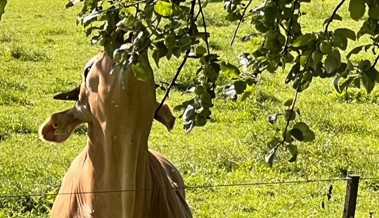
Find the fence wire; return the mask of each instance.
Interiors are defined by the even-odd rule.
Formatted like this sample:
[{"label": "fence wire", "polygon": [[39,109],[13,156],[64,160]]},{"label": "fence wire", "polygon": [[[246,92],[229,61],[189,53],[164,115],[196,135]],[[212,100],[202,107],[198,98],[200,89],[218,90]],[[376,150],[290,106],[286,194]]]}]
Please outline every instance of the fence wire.
[{"label": "fence wire", "polygon": [[[239,187],[250,187],[257,186],[280,185],[287,185],[296,184],[313,183],[328,182],[345,181],[349,178],[328,178],[330,179],[308,180],[299,180],[279,181],[263,182],[241,183],[224,184],[204,185],[193,186],[177,187],[171,187],[158,190],[176,190],[183,189],[187,190],[206,189],[216,188]],[[72,192],[60,193],[28,194],[6,195],[0,195],[0,199],[13,198],[36,197],[48,196],[69,195],[73,195],[96,194],[118,193],[129,192],[137,192],[143,191],[147,192],[152,191],[157,191],[157,189],[124,189],[122,190],[110,190],[94,191]],[[378,180],[379,182],[379,177],[361,177],[360,180]]]}]

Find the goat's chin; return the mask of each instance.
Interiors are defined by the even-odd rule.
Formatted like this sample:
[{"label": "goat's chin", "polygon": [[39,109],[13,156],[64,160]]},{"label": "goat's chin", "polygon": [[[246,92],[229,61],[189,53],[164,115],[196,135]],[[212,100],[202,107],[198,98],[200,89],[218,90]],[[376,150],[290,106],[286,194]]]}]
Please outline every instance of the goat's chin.
[{"label": "goat's chin", "polygon": [[54,128],[51,122],[47,121],[42,125],[41,126],[39,130],[39,138],[43,141],[55,144],[62,143],[68,139],[73,132],[76,127],[76,125],[74,126],[69,125],[64,128]]}]

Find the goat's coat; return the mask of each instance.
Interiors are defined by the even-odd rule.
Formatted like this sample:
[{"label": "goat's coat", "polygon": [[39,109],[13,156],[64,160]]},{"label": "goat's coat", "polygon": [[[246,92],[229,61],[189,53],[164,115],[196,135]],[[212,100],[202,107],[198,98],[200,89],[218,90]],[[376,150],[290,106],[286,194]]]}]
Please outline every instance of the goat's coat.
[{"label": "goat's coat", "polygon": [[[54,114],[41,126],[40,132],[41,138],[47,141],[59,143],[65,141],[79,124],[88,122],[88,137],[86,146],[80,154],[74,160],[64,178],[58,195],[51,211],[51,217],[56,218],[185,218],[193,217],[185,200],[184,185],[181,175],[173,165],[159,153],[148,150],[148,139],[157,105],[155,98],[155,87],[152,70],[148,61],[147,54],[141,54],[140,62],[152,77],[146,81],[139,81],[135,77],[130,66],[122,72],[105,53],[101,53],[90,61],[85,70],[83,82],[79,88],[68,93],[61,94],[68,99],[77,100],[75,106],[71,109]],[[171,129],[175,118],[169,108],[165,106],[154,117]]]}]

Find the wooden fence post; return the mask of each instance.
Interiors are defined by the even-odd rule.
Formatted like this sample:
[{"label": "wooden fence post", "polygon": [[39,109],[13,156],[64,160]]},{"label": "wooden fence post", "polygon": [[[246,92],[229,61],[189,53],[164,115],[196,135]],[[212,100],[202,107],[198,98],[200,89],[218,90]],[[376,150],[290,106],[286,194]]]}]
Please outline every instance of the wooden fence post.
[{"label": "wooden fence post", "polygon": [[343,216],[343,218],[353,218],[355,217],[355,213],[357,200],[358,192],[358,188],[360,176],[356,175],[348,175],[347,178],[346,194],[345,201]]}]

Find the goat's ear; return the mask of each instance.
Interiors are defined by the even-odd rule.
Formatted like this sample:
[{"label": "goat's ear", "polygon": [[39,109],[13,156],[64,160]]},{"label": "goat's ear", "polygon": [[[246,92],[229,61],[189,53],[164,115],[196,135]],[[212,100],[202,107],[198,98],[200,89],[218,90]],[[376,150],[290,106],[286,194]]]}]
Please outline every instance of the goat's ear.
[{"label": "goat's ear", "polygon": [[[175,123],[175,119],[176,119],[173,113],[171,107],[166,104],[164,104],[160,109],[155,112],[154,119],[155,119],[161,123],[166,126],[167,130],[169,131],[173,129]],[[159,107],[160,103],[157,102],[157,108]]]},{"label": "goat's ear", "polygon": [[80,86],[70,91],[64,93],[58,94],[53,97],[53,99],[60,100],[66,100],[77,101],[79,97],[80,90]]}]

